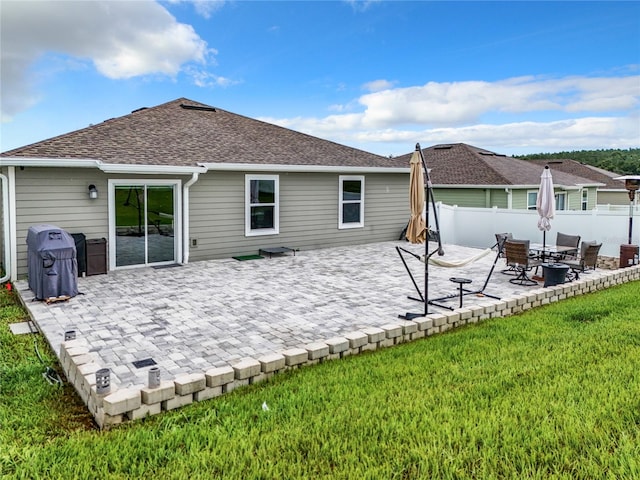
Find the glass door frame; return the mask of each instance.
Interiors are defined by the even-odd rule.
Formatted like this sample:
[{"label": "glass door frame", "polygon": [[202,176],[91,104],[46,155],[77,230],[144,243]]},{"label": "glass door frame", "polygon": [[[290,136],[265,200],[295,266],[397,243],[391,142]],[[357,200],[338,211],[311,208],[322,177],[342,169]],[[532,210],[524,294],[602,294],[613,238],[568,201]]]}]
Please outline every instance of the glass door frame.
[{"label": "glass door frame", "polygon": [[[108,244],[109,256],[109,270],[118,270],[165,264],[182,263],[182,205],[181,180],[177,179],[108,179],[108,206],[109,240]],[[142,263],[133,265],[119,266],[116,265],[116,194],[115,196],[116,187],[123,186],[145,187],[145,193],[147,186],[160,186],[173,187],[174,195],[173,203],[174,213],[174,260],[170,261],[149,263]],[[145,221],[145,239],[147,225]]]}]

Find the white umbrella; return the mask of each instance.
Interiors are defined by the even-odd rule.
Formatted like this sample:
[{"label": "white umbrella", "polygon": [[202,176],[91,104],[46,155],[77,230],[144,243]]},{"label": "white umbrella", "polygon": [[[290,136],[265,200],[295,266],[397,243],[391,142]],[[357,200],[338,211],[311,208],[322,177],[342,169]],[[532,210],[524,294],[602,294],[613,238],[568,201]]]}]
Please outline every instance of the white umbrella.
[{"label": "white umbrella", "polygon": [[546,232],[550,230],[551,226],[550,220],[554,218],[555,212],[555,201],[553,181],[549,166],[546,165],[541,175],[541,181],[537,197],[536,206],[537,211],[540,217],[538,221],[538,227],[543,233],[543,244],[542,259],[544,262],[544,251],[546,247]]}]

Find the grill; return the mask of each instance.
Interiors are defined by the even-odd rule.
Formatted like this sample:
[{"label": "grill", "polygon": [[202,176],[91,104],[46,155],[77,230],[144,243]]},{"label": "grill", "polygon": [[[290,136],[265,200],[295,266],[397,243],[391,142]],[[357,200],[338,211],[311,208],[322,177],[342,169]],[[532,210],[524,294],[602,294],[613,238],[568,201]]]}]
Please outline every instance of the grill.
[{"label": "grill", "polygon": [[28,257],[28,278],[29,288],[34,292],[36,299],[41,300],[64,296],[74,297],[78,294],[77,283],[77,265],[75,241],[70,234],[56,226],[43,224],[30,227],[27,234]]}]

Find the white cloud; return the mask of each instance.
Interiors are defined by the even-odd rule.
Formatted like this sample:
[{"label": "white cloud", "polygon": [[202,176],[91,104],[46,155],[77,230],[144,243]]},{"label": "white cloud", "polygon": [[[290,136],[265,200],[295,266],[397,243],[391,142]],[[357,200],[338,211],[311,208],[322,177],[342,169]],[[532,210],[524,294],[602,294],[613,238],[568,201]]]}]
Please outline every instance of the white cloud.
[{"label": "white cloud", "polygon": [[383,154],[407,153],[410,149],[402,146],[420,141],[426,144],[460,142],[470,143],[486,148],[505,148],[507,153],[517,153],[519,148],[536,152],[596,148],[627,148],[640,146],[640,120],[637,115],[640,98],[640,75],[623,77],[569,77],[563,78],[523,77],[505,79],[494,82],[476,81],[436,83],[430,82],[422,86],[392,89],[366,94],[357,99],[361,112],[331,107],[335,113],[322,118],[266,119],[280,125],[324,138]]},{"label": "white cloud", "polygon": [[375,80],[364,84],[362,88],[370,92],[377,92],[389,89],[393,87],[394,83],[383,79]]},{"label": "white cloud", "polygon": [[562,112],[603,112],[637,107],[640,95],[640,76],[602,78],[572,77],[561,79],[541,79],[534,77],[513,78],[495,82],[475,81],[438,83],[430,82],[422,86],[405,88],[391,89],[362,96],[359,100],[365,109],[362,115],[362,124],[371,127],[382,127],[405,123],[438,126],[455,125],[478,122],[484,114],[490,112],[519,114],[527,112],[553,111]]},{"label": "white cloud", "polygon": [[381,1],[382,0],[344,0],[344,2],[351,6],[354,12],[365,12],[372,5]]},{"label": "white cloud", "polygon": [[638,118],[626,117],[588,117],[546,122],[532,122],[528,121],[498,125],[481,124],[467,127],[435,129],[423,132],[430,143],[462,142],[483,146],[505,147],[512,151],[520,149],[532,149],[537,152],[541,151],[541,145],[546,150],[553,150],[603,148],[629,148],[638,146]]},{"label": "white cloud", "polygon": [[533,122],[529,121],[501,124],[481,124],[469,126],[411,130],[407,129],[389,129],[352,131],[347,133],[337,133],[330,137],[325,134],[325,138],[384,155],[392,154],[397,155],[409,153],[417,141],[426,146],[443,143],[465,143],[506,154],[516,154],[610,148],[636,148],[640,145],[638,129],[639,119],[631,117],[589,117],[547,122]]},{"label": "white cloud", "polygon": [[209,19],[213,13],[217,11],[223,7],[225,3],[225,0],[168,0],[168,2],[172,4],[187,3],[193,4],[196,13],[204,18]]},{"label": "white cloud", "polygon": [[45,1],[25,2],[11,1],[2,3],[2,117],[4,122],[35,103],[38,95],[34,93],[33,73],[28,70],[42,55],[54,53],[87,60],[93,63],[98,72],[111,79],[122,79],[152,74],[175,76],[184,64],[190,62],[206,63],[208,56],[213,53],[190,25],[180,23],[162,6],[150,0],[128,1],[95,1],[61,2],[49,0]]},{"label": "white cloud", "polygon": [[210,18],[213,13],[220,9],[224,5],[225,1],[223,0],[194,0],[195,9],[197,13],[205,18]]},{"label": "white cloud", "polygon": [[240,83],[240,82],[229,78],[193,68],[188,68],[187,72],[192,78],[195,85],[199,87],[226,87]]}]

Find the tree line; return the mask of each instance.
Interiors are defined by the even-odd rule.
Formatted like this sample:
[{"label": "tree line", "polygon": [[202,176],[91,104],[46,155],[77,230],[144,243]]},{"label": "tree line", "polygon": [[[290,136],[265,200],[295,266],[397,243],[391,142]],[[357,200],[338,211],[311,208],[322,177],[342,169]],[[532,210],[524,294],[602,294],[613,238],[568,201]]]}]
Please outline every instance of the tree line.
[{"label": "tree line", "polygon": [[622,175],[640,175],[640,147],[633,149],[613,149],[591,150],[568,151],[553,153],[541,153],[515,156],[513,157],[526,160],[543,159],[570,159],[585,164],[600,168]]}]

